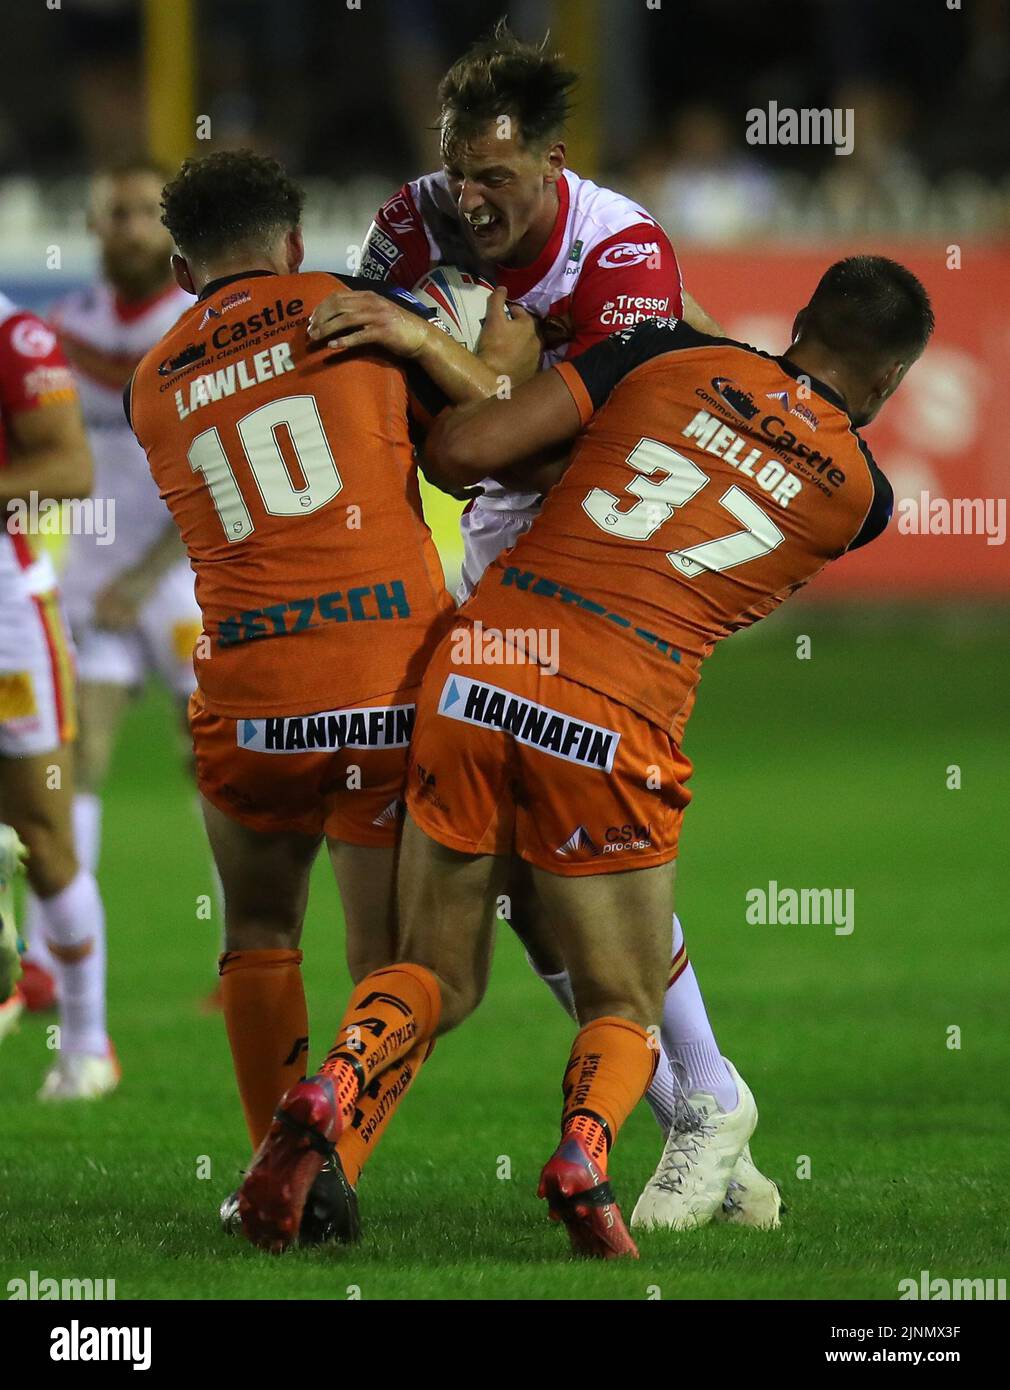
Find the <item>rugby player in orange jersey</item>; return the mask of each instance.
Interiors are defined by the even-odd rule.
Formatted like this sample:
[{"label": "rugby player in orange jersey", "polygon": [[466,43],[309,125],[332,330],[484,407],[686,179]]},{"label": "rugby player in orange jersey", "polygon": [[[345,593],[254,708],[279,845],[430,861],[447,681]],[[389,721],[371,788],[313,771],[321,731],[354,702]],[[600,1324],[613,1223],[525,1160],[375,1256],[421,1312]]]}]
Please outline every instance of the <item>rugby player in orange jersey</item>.
[{"label": "rugby player in orange jersey", "polygon": [[[444,261],[488,277],[540,320],[547,349],[541,366],[573,360],[610,334],[647,318],[674,316],[707,333],[723,331],[687,292],[676,249],[662,227],[635,199],[577,174],[580,154],[566,145],[565,127],[577,75],[547,43],[522,43],[503,21],[453,63],[439,85],[442,168],[406,182],[376,213],[361,250],[359,275],[410,289],[434,265]],[[752,1091],[720,1048],[688,953],[682,924],[675,913],[656,1073],[645,1097],[665,1137],[679,1135],[678,1199],[667,1206],[671,1227],[694,1228],[711,1191],[722,1192],[722,1132],[748,1122],[757,1109]],[[529,528],[542,503],[546,482],[526,475],[521,482],[484,478],[461,518],[463,557],[458,602],[470,595],[484,570]],[[517,857],[506,893],[509,923],[526,945],[529,962],[564,1008],[574,1015],[571,984],[550,923],[533,889],[529,867]],[[716,1206],[713,1219],[760,1227],[778,1226],[780,1201],[777,1186],[757,1169],[747,1146],[736,1162],[727,1201]],[[610,827],[610,851],[627,853],[636,827],[624,824]],[[313,315],[313,328],[326,331],[328,303],[324,300]]]},{"label": "rugby player in orange jersey", "polygon": [[[256,1149],[286,1088],[304,1072],[308,1028],[298,949],[312,864],[325,838],[343,902],[350,970],[355,981],[394,958],[394,864],[408,745],[419,678],[453,608],[420,506],[410,419],[452,401],[475,400],[495,390],[502,370],[519,380],[536,370],[540,345],[529,317],[505,318],[501,293],[490,308],[500,350],[492,365],[469,353],[430,321],[430,313],[403,291],[353,293],[354,282],[323,272],[302,273],[301,193],[276,162],[242,150],[187,161],[163,194],[164,220],[177,245],[175,277],[198,300],[142,360],[125,394],[126,411],[190,556],[203,623],[194,659],[197,681],[189,718],[205,819],[225,898],[225,947],[220,964],[224,1013],[249,1134]],[[390,1106],[379,1091],[363,1104],[330,1170],[328,1214],[353,1236],[356,1217],[350,1188]],[[307,316],[336,283],[347,299],[337,351],[308,340]],[[391,1084],[401,1096],[428,1050],[423,1045]],[[412,367],[369,348],[380,337],[391,342]]]},{"label": "rugby player in orange jersey", "polygon": [[[880,535],[891,516],[892,490],[859,436],[924,350],[934,323],[927,292],[907,268],[866,255],[832,265],[795,321],[792,344],[779,358],[666,318],[639,324],[521,386],[511,396],[443,413],[428,438],[427,457],[444,483],[466,485],[481,471],[520,480],[544,450],[579,440],[532,529],[491,566],[425,672],[410,755],[408,806],[398,869],[401,962],[359,982],[322,1071],[291,1089],[243,1187],[261,1242],[269,1245],[298,1208],[299,1188],[321,1160],[309,1147],[336,1143],[361,1094],[412,1049],[460,1024],[482,998],[490,962],[495,902],[514,852],[527,862],[557,928],[581,1023],[563,1076],[562,1142],[542,1172],[539,1191],[581,1255],[637,1256],[607,1178],[608,1154],[622,1124],[648,1085],[657,1059],[651,1033],[661,1009],[678,839],[692,767],[680,748],[704,660],[719,640],[768,614],[832,560]],[[479,623],[507,642],[544,629],[557,631],[558,668],[501,661],[493,671],[474,655]],[[663,1160],[637,1206],[633,1225],[661,1225],[663,1196],[671,1176]],[[644,827],[634,855],[606,856],[605,827],[626,822]]]}]

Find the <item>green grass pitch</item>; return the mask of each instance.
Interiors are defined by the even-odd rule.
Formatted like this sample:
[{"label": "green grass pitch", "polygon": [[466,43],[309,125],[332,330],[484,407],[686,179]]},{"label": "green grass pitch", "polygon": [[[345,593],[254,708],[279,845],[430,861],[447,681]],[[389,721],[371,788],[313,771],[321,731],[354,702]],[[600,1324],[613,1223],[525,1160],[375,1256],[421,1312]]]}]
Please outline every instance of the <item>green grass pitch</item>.
[{"label": "green grass pitch", "polygon": [[[507,1298],[896,1298],[902,1277],[1005,1277],[1006,961],[1005,862],[1008,650],[1004,632],[869,627],[857,637],[815,611],[801,609],[727,644],[708,666],[686,746],[697,766],[682,848],[678,907],[722,1046],[754,1088],[762,1118],[752,1147],[758,1164],[780,1182],[789,1211],[778,1233],[711,1227],[695,1233],[642,1235],[640,1263],[577,1264],[534,1196],[538,1170],[555,1143],[561,1076],[572,1029],[507,934],[501,936],[489,997],[477,1015],[440,1046],[394,1122],[362,1184],[363,1245],[270,1258],[218,1233],[217,1206],[247,1155],[222,1024],[196,1007],[214,977],[215,931],[195,910],[207,882],[206,859],[164,697],[152,693],[131,710],[109,790],[101,875],[110,923],[110,1024],[125,1070],[120,1093],[97,1105],[46,1109],[33,1100],[47,1061],[44,1020],[30,1019],[0,1049],[0,1297],[13,1277],[115,1278],[117,1298]],[[348,987],[335,892],[320,863],[304,941],[316,1057],[326,1048]],[[774,879],[784,886],[853,888],[855,931],[837,937],[830,926],[756,926],[745,922],[745,893]],[[644,1104],[623,1131],[610,1168],[627,1214],[661,1150],[657,1128]],[[812,659],[796,659],[796,634],[812,635]],[[948,766],[961,767],[962,788],[947,789]]]}]

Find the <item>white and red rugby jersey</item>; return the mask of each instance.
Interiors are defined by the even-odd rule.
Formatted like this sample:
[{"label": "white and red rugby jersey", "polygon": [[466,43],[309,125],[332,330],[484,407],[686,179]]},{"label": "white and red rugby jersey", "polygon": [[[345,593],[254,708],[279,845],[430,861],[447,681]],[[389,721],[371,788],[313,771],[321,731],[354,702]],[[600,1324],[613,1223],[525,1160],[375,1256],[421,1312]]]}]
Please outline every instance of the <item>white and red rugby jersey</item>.
[{"label": "white and red rugby jersey", "polygon": [[[10,417],[52,403],[76,399],[74,381],[53,331],[35,315],[20,309],[0,293],[0,470],[8,463],[8,422]],[[54,588],[56,583],[54,568],[47,552],[38,550],[36,539],[12,515],[0,513],[0,597],[9,598],[14,591],[20,594],[39,594]]]},{"label": "white and red rugby jersey", "polygon": [[[559,204],[555,226],[541,254],[528,266],[514,268],[482,262],[468,243],[444,172],[430,173],[406,184],[379,209],[362,246],[359,275],[374,280],[389,280],[409,289],[433,266],[445,262],[484,276],[505,287],[509,297],[542,319],[567,325],[567,340],[543,356],[545,367],[577,355],[596,342],[647,318],[682,316],[682,276],[674,248],[660,225],[631,199],[566,170],[557,185]],[[464,571],[465,588],[470,588],[486,564],[530,524],[539,504],[539,494],[511,492],[491,479],[483,481],[484,493],[464,517],[463,530],[468,553]]]},{"label": "white and red rugby jersey", "polygon": [[75,598],[90,594],[138,562],[171,521],[150,474],[146,459],[125,419],[122,401],[123,389],[143,356],[172,327],[183,311],[192,307],[194,298],[173,284],[139,303],[123,302],[110,284],[101,281],[62,298],[50,310],[50,317],[76,378],[95,469],[93,494],[96,498],[115,499],[115,543],[101,546],[95,536],[73,536],[63,578],[70,608]]}]

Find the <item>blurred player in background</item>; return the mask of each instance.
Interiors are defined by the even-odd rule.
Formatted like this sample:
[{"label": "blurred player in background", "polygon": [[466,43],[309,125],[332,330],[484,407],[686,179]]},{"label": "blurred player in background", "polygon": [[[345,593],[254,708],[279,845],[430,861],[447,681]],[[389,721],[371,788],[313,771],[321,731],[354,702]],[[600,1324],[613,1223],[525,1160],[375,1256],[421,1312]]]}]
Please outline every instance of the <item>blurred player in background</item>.
[{"label": "blurred player in background", "polygon": [[[175,698],[184,728],[186,702],[195,685],[191,655],[201,628],[191,569],[173,523],[152,482],[144,456],[122,415],[122,391],[140,358],[193,302],[176,284],[170,271],[171,239],[160,221],[160,192],[165,176],[155,165],[140,160],[99,174],[92,183],[88,224],[100,247],[103,278],[57,303],[50,314],[78,383],[95,470],[94,498],[109,508],[106,534],[73,534],[67,548],[62,587],[77,650],[79,735],[75,750],[76,793],[73,806],[76,841],[83,865],[95,873],[100,859],[102,793],[126,702],[152,674],[163,682]],[[38,914],[29,903],[24,990],[30,1006],[44,1007],[50,1002],[44,934],[39,931]]]},{"label": "blurred player in background", "polygon": [[31,501],[39,508],[86,495],[92,487],[92,465],[73,377],[51,328],[0,295],[0,516],[6,524],[0,532],[0,820],[8,822],[28,850],[27,871],[60,994],[59,1050],[39,1094],[44,1101],[95,1098],[115,1088],[120,1071],[105,1028],[105,918],[98,887],[90,869],[78,860],[74,842],[72,742],[76,731],[73,652],[62,611],[53,562],[32,536]]},{"label": "blurred player in background", "polygon": [[[191,728],[206,825],[225,892],[226,940],[220,963],[225,1021],[252,1146],[260,1145],[283,1092],[303,1073],[309,1030],[298,949],[313,862],[324,839],[343,901],[349,969],[355,980],[395,958],[394,877],[414,695],[433,646],[451,618],[452,603],[420,504],[410,423],[451,401],[470,401],[494,392],[498,374],[428,321],[432,314],[402,291],[351,293],[357,282],[321,272],[302,274],[301,191],[273,161],[242,150],[188,161],[164,190],[164,217],[177,245],[176,276],[199,301],[142,361],[132,379],[126,407],[194,565],[206,642],[197,649],[198,689],[190,703]],[[344,1237],[354,1235],[353,1184],[389,1113],[427,1055],[427,1044],[405,1061],[405,1069],[364,1101],[328,1171]],[[335,284],[340,287],[342,344],[335,354],[306,337],[307,315]],[[499,296],[500,324],[520,349],[509,370],[528,377],[537,369],[538,344],[532,322],[506,321]],[[366,318],[369,305],[383,315],[418,374],[365,346],[375,339]]]},{"label": "blurred player in background", "polygon": [[[358,1094],[394,1068],[407,1050],[455,1028],[480,1003],[490,970],[495,900],[507,881],[510,850],[530,864],[571,972],[580,1028],[564,1071],[561,1142],[541,1174],[539,1194],[568,1229],[575,1253],[596,1257],[638,1256],[608,1181],[608,1156],[620,1129],[649,1084],[658,1059],[649,1032],[659,1011],[679,837],[692,767],[680,748],[704,663],[718,642],[768,615],[832,561],[880,536],[889,522],[894,494],[857,431],[874,419],[925,349],[934,324],[928,294],[911,271],[883,257],[859,256],[831,265],[796,318],[788,351],[779,358],[666,317],[632,327],[501,397],[440,415],[425,453],[447,486],[466,486],[484,470],[535,469],[543,452],[576,442],[566,470],[527,535],[493,563],[431,660],[418,699],[398,874],[402,962],[358,983],[321,1072],[289,1091],[244,1186],[278,1227],[298,1218],[300,1189],[353,1116]],[[558,629],[559,671],[528,662],[501,663],[490,676],[472,632],[476,622],[500,634]],[[643,822],[650,829],[634,857],[556,856],[577,815],[598,845],[608,823]],[[633,1225],[667,1226],[664,1209],[681,1156],[670,1144],[636,1208]],[[791,430],[756,403],[799,395],[806,417]],[[709,390],[713,377],[725,383],[721,399]]]},{"label": "blurred player in background", "polygon": [[15,881],[23,869],[26,850],[12,826],[0,822],[0,1041],[14,1028],[24,1007],[23,994],[15,988],[22,973],[20,961],[19,937],[16,920]]},{"label": "blurred player in background", "polygon": [[[567,166],[563,132],[577,75],[545,47],[520,43],[502,21],[491,38],[477,44],[451,67],[440,86],[443,169],[408,182],[379,210],[362,247],[360,276],[412,288],[431,267],[443,261],[489,277],[541,321],[547,349],[544,366],[574,358],[609,335],[654,315],[682,316],[699,330],[719,332],[718,325],[685,293],[676,253],[663,228],[631,199],[580,177]],[[720,1052],[684,942],[682,926],[675,916],[662,1034],[663,1053],[647,1098],[662,1129],[680,1136],[683,1161],[668,1211],[671,1226],[694,1226],[711,1190],[725,1191],[720,1154],[726,1137],[750,1124],[757,1111],[750,1090]],[[546,481],[535,478],[521,490],[487,477],[461,518],[464,554],[460,601],[470,593],[488,564],[526,532],[538,513]],[[512,925],[528,948],[530,963],[565,1008],[573,1012],[572,985],[534,895],[528,869],[518,860],[508,891]],[[746,1148],[737,1163],[729,1201],[718,1217],[765,1227],[778,1224],[778,1189],[756,1169]],[[329,326],[325,301],[313,320],[321,332]]]}]

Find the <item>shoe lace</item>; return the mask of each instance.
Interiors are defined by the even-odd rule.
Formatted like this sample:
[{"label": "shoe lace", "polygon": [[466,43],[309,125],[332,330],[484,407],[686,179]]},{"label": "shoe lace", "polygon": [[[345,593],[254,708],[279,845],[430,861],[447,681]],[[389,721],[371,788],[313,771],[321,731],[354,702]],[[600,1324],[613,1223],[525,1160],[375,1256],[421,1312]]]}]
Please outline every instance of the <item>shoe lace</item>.
[{"label": "shoe lace", "polygon": [[746,1193],[746,1186],[735,1179],[731,1179],[727,1187],[727,1192],[721,1207],[726,1214],[734,1214],[743,1210],[740,1196]]},{"label": "shoe lace", "polygon": [[654,1185],[665,1192],[679,1193],[687,1176],[698,1161],[699,1154],[703,1146],[715,1133],[714,1127],[708,1120],[705,1112],[698,1110],[685,1101],[676,1100],[669,1135],[661,1160],[653,1179]]}]

